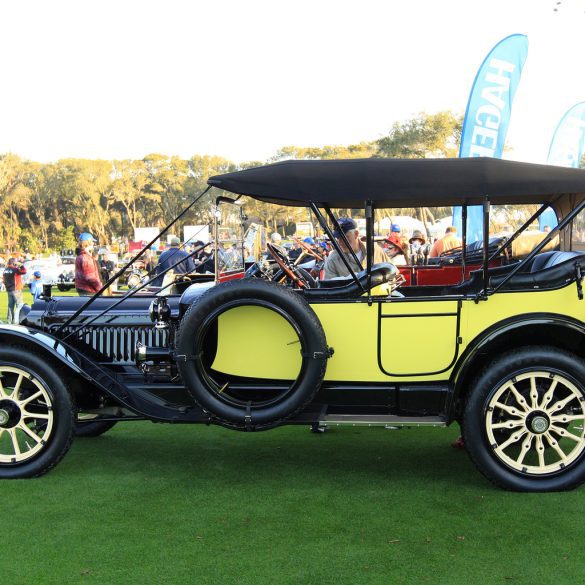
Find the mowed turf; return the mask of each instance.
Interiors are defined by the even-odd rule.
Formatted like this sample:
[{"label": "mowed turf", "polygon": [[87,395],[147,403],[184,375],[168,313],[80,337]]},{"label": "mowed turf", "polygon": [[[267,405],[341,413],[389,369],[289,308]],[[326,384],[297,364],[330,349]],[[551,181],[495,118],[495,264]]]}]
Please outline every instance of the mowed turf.
[{"label": "mowed turf", "polygon": [[2,482],[2,525],[4,536],[0,567],[3,583],[154,583],[242,584],[273,583],[308,584],[399,583],[476,584],[491,583],[568,583],[583,582],[584,490],[560,494],[533,495],[508,493],[492,487],[472,466],[465,453],[452,450],[448,444],[456,435],[456,428],[403,430],[339,428],[322,435],[311,434],[305,427],[287,427],[267,432],[245,434],[214,427],[157,425],[145,421],[120,425],[98,439],[77,439],[68,455],[53,471],[39,479]]},{"label": "mowed turf", "polygon": [[135,422],[120,424],[100,438],[76,440],[66,458],[48,474],[38,479],[0,482],[3,545],[0,556],[0,583],[5,584],[193,584],[402,584],[581,583],[585,575],[583,547],[585,487],[569,493],[531,495],[504,492],[492,486],[477,472],[464,452],[454,451],[449,444],[457,436],[458,428],[397,430],[340,427],[322,435],[311,434],[306,427],[285,427],[262,433],[239,433],[215,427],[167,425]]}]

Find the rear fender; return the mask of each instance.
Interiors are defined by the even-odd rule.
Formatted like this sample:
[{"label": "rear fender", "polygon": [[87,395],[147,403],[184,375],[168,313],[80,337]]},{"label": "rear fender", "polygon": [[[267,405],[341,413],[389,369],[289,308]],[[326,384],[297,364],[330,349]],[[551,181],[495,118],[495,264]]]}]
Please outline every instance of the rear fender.
[{"label": "rear fender", "polygon": [[585,358],[585,324],[581,321],[559,314],[537,313],[538,314],[520,315],[495,324],[470,343],[453,371],[450,382],[452,392],[448,409],[450,418],[459,418],[467,395],[472,389],[472,382],[482,369],[488,366],[491,361],[501,354],[519,347],[540,344],[552,345]]}]

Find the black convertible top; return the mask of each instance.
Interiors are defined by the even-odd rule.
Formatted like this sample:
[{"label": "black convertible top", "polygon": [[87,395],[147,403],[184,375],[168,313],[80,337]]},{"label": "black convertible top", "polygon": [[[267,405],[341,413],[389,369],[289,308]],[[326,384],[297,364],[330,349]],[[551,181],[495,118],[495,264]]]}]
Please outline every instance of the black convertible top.
[{"label": "black convertible top", "polygon": [[556,199],[560,194],[585,194],[585,170],[486,158],[436,159],[371,159],[315,160],[291,160],[211,177],[208,184],[231,192],[282,205],[303,206],[311,202],[328,205],[334,208],[362,208],[365,200],[372,200],[379,207],[442,206],[461,204],[465,201],[470,204],[480,203],[485,195],[489,195],[491,203],[542,203]]}]

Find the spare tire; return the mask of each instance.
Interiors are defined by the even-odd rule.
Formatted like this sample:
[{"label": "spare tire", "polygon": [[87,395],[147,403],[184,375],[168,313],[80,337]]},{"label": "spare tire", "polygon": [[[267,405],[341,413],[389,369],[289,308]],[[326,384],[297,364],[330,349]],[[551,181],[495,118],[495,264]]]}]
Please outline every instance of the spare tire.
[{"label": "spare tire", "polygon": [[[204,294],[188,309],[183,318],[177,335],[176,352],[178,367],[186,388],[197,404],[222,424],[241,430],[262,430],[276,426],[303,409],[312,399],[320,387],[325,374],[327,358],[331,355],[321,323],[307,301],[297,292],[275,283],[258,279],[243,279],[219,284]],[[213,336],[217,333],[217,320],[222,313],[241,306],[258,306],[274,311],[292,326],[300,342],[301,364],[298,376],[290,385],[286,385],[272,395],[250,399],[249,394],[243,395],[229,388],[230,380],[214,380],[215,372],[210,370],[217,345]],[[262,379],[253,383],[261,387]]]}]

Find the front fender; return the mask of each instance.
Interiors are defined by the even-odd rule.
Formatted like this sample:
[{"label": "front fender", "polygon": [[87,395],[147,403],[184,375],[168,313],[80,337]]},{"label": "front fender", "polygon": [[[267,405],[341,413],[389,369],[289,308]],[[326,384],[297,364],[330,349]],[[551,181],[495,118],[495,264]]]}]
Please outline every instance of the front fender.
[{"label": "front fender", "polygon": [[68,346],[48,333],[44,332],[21,325],[16,325],[0,324],[0,346],[5,344],[12,345],[21,345],[28,347],[56,360],[77,374],[88,380],[93,380],[80,366],[75,357],[74,353],[70,350]]}]

